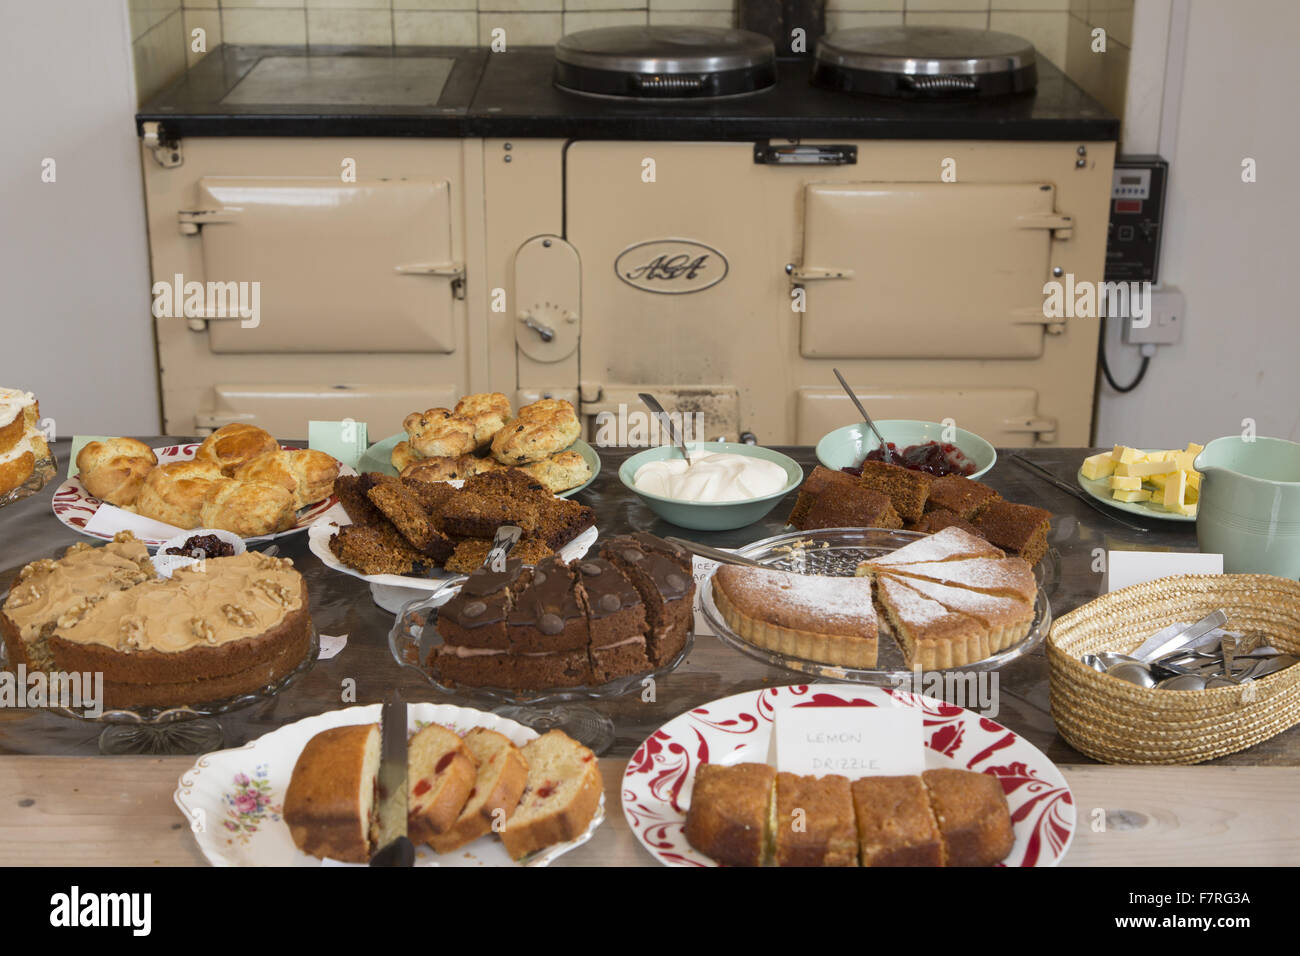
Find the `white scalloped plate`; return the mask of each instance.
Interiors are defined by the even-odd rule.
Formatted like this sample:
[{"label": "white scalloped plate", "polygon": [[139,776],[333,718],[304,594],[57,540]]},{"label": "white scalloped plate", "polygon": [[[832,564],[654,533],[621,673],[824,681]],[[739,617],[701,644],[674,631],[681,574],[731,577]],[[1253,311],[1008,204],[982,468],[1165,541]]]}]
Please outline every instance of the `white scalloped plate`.
[{"label": "white scalloped plate", "polygon": [[[52,496],[52,510],[59,521],[76,532],[105,541],[111,541],[119,528],[110,528],[103,531],[87,531],[86,524],[98,511],[103,502],[88,493],[78,477],[74,476],[63,481]],[[244,538],[245,542],[253,543],[267,541],[300,532],[322,519],[328,520],[347,516],[336,495],[331,494],[329,498],[300,510],[297,514],[294,526],[288,530],[269,535]],[[201,442],[164,446],[153,449],[161,464],[192,460]],[[136,536],[151,550],[159,547],[169,539]],[[355,475],[356,471],[345,465],[341,465],[339,475]],[[281,446],[288,450],[296,450],[289,446]]]},{"label": "white scalloped plate", "polygon": [[631,830],[658,861],[670,866],[714,866],[715,862],[689,845],[683,832],[696,770],[701,763],[766,762],[775,712],[788,707],[911,706],[922,709],[927,768],[965,769],[997,776],[1007,797],[1016,841],[1003,866],[1055,866],[1065,856],[1076,828],[1076,810],[1070,788],[1059,770],[1041,751],[1005,727],[968,710],[929,697],[881,687],[838,684],[776,686],[719,699],[678,715],[645,740],[629,761],[623,780],[622,806]]},{"label": "white scalloped plate", "polygon": [[[188,822],[201,851],[213,866],[349,866],[335,861],[324,861],[298,851],[280,812],[295,763],[305,744],[319,732],[335,727],[379,722],[382,705],[376,704],[331,711],[286,725],[239,748],[206,754],[181,776],[173,798]],[[450,854],[436,854],[425,845],[417,849],[416,866],[543,866],[588,841],[605,818],[605,800],[603,792],[597,812],[586,831],[574,840],[552,846],[521,861],[513,861],[495,836],[486,836]],[[430,723],[444,724],[462,734],[475,726],[499,731],[519,747],[538,737],[537,732],[517,722],[490,713],[453,705],[422,702],[407,706],[410,733]]]}]

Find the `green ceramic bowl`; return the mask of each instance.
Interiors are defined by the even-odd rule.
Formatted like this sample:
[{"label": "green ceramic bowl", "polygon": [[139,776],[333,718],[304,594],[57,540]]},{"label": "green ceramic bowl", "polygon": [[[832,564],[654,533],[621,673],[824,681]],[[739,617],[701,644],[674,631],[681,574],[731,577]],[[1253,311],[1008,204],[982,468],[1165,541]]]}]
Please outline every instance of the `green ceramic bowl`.
[{"label": "green ceramic bowl", "polygon": [[[860,465],[867,453],[876,448],[879,443],[867,424],[861,422],[830,431],[816,445],[816,455],[822,466],[836,470]],[[900,449],[930,441],[944,442],[945,424],[915,420],[880,420],[876,425],[884,439]],[[975,479],[982,477],[995,465],[997,457],[994,447],[980,436],[960,428],[954,428],[952,443],[969,459],[975,463],[976,469],[969,477]]]},{"label": "green ceramic bowl", "polygon": [[637,470],[647,463],[680,456],[680,451],[673,445],[656,446],[632,456],[623,462],[619,470],[619,478],[627,489],[643,501],[654,513],[667,522],[686,528],[704,531],[732,530],[744,527],[761,519],[771,511],[782,498],[803,481],[803,471],[799,464],[784,454],[760,446],[729,442],[690,442],[687,446],[691,452],[729,453],[764,459],[776,463],[785,470],[788,479],[782,490],[760,498],[734,502],[690,502],[667,498],[638,490],[633,482]]}]

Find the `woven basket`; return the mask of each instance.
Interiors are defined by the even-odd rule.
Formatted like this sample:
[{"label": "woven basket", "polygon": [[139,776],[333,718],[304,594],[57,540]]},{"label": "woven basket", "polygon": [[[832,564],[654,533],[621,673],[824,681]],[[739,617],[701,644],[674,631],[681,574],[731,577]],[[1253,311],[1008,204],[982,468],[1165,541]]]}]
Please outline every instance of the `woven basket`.
[{"label": "woven basket", "polygon": [[1182,575],[1160,579],[1107,594],[1057,619],[1046,641],[1050,670],[1051,714],[1062,736],[1079,751],[1106,763],[1161,764],[1194,764],[1248,748],[1300,723],[1300,664],[1244,685],[1195,691],[1173,691],[1145,688],[1093,670],[1079,660],[1083,654],[1109,650],[1129,653],[1153,633],[1178,622],[1192,623],[1217,609],[1226,609],[1229,628],[1241,632],[1260,629],[1278,649],[1300,654],[1300,582],[1267,575]]}]

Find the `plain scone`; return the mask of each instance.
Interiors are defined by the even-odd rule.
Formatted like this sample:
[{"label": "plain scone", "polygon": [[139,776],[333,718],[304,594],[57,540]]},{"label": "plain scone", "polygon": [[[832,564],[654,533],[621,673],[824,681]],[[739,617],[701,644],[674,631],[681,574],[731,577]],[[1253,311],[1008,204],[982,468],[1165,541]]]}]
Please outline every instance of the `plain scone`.
[{"label": "plain scone", "polygon": [[371,853],[374,804],[381,750],[379,724],[335,727],[317,734],[306,744],[295,765],[284,802],[284,818],[296,846],[306,854],[353,863],[367,863]]},{"label": "plain scone", "polygon": [[512,858],[517,860],[557,843],[573,839],[582,834],[596,814],[602,793],[602,784],[595,756],[591,751],[559,730],[552,730],[526,745],[522,752],[529,768],[527,784],[522,801],[501,832],[502,842]]}]

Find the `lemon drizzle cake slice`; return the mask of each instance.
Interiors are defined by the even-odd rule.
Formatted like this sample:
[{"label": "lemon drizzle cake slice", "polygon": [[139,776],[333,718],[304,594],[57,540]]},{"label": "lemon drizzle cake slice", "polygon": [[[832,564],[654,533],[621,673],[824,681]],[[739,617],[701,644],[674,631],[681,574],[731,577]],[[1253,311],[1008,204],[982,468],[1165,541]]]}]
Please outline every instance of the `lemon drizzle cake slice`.
[{"label": "lemon drizzle cake slice", "polygon": [[765,649],[813,661],[848,667],[874,667],[877,661],[878,629],[870,579],[797,574],[773,569],[721,565],[713,577],[713,598],[726,623],[742,638]]}]

